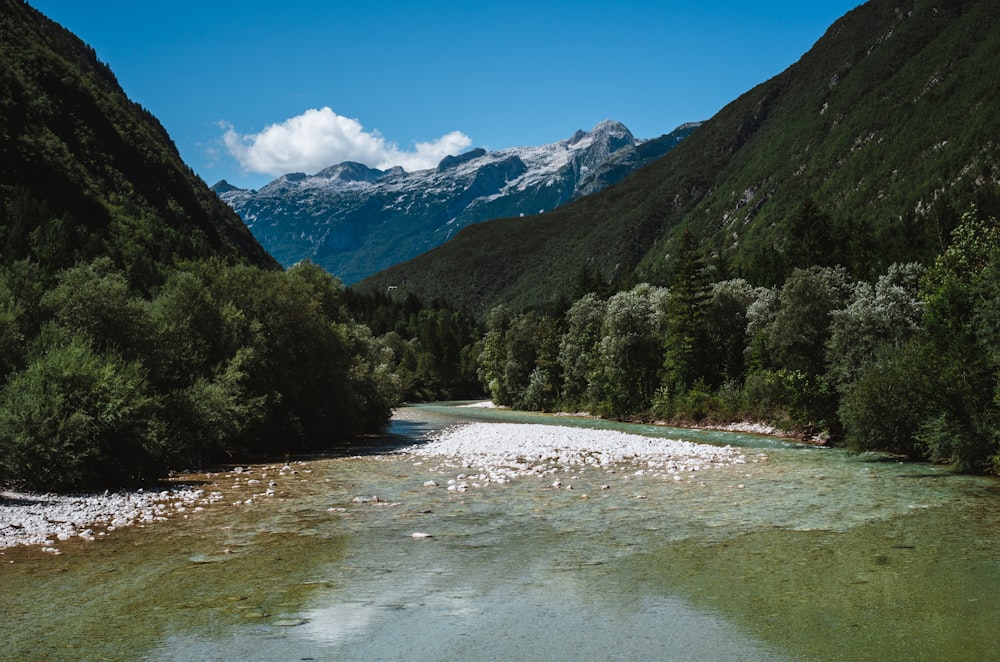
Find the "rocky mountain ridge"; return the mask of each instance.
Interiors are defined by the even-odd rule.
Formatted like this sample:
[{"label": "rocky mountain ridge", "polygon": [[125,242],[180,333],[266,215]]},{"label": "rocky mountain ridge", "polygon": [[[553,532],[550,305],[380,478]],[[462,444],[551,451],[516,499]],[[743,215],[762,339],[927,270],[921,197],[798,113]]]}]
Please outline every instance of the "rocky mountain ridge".
[{"label": "rocky mountain ridge", "polygon": [[383,171],[355,162],[338,163],[313,175],[291,173],[279,177],[257,191],[239,189],[222,180],[212,188],[243,218],[249,228],[271,254],[287,266],[308,258],[350,284],[444,243],[462,227],[485,220],[541,213],[611,185],[638,168],[662,156],[698,127],[698,123],[686,124],[666,136],[646,141],[637,140],[623,124],[605,120],[588,132],[578,131],[566,140],[542,146],[512,148],[488,152],[482,148],[444,158],[436,168],[409,173],[398,167]]},{"label": "rocky mountain ridge", "polygon": [[845,266],[856,279],[877,279],[892,263],[932,263],[972,204],[983,217],[1000,216],[1000,97],[993,93],[998,81],[997,55],[1000,51],[1000,3],[974,0],[943,4],[911,0],[871,0],[841,17],[795,64],[732,101],[671,152],[607,190],[580,199],[538,218],[518,218],[472,225],[438,249],[357,284],[362,291],[394,288],[394,297],[415,294],[425,300],[440,299],[483,315],[500,302],[514,309],[539,308],[574,294],[581,272],[599,272],[616,287],[633,282],[668,283],[675,271],[674,258],[690,236],[698,245],[714,280],[741,277],[756,285],[780,285],[795,268],[812,264]]}]

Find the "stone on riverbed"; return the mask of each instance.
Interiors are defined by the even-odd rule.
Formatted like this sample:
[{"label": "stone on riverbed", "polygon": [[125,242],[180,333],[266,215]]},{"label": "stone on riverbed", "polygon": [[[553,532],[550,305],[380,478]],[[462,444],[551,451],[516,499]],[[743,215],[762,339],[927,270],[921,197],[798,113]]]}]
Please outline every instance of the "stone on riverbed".
[{"label": "stone on riverbed", "polygon": [[[739,449],[627,433],[619,431],[533,424],[487,423],[470,423],[445,430],[427,443],[406,448],[400,452],[422,458],[436,458],[441,462],[435,469],[446,473],[451,467],[465,470],[449,481],[448,491],[460,491],[493,483],[505,484],[516,478],[551,475],[560,472],[581,472],[588,466],[614,473],[614,467],[624,464],[638,465],[635,476],[670,477],[680,481],[679,472],[694,472],[714,467],[746,463],[747,459]],[[563,486],[563,481],[557,479],[549,485],[555,489]],[[426,481],[425,486],[437,485],[435,481]]]}]

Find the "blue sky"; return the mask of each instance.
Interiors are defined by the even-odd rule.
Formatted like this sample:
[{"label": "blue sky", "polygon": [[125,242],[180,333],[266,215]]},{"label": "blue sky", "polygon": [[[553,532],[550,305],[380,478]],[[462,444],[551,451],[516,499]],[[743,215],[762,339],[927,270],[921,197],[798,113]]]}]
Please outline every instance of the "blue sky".
[{"label": "blue sky", "polygon": [[435,164],[442,156],[475,147],[493,149],[555,142],[608,118],[624,122],[638,138],[656,137],[687,121],[708,119],[728,102],[791,65],[821,37],[831,23],[860,3],[856,0],[761,0],[757,2],[711,0],[502,2],[395,2],[174,0],[170,2],[125,0],[30,0],[30,4],[89,43],[116,74],[127,94],[159,117],[189,165],[210,185],[223,178],[239,186],[256,188],[287,171],[312,172],[347,159],[378,167],[400,164],[410,170]]}]

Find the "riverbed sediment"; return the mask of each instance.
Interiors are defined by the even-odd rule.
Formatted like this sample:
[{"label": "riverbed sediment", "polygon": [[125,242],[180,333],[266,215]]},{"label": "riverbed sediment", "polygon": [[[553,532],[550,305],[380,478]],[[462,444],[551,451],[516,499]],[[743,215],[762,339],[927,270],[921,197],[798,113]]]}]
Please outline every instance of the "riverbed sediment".
[{"label": "riverbed sediment", "polygon": [[176,514],[199,509],[223,497],[195,488],[176,488],[167,490],[147,491],[109,492],[90,494],[61,494],[6,491],[0,492],[0,548],[22,545],[42,545],[43,551],[58,553],[57,544],[75,537],[87,540],[94,540],[119,528],[135,524],[163,521]]},{"label": "riverbed sediment", "polygon": [[[436,471],[455,475],[446,483],[449,490],[461,491],[494,483],[505,483],[527,476],[553,476],[553,485],[561,482],[560,473],[578,473],[588,467],[613,472],[627,465],[630,472],[679,481],[713,467],[762,461],[763,455],[749,458],[739,449],[631,434],[618,431],[546,425],[480,422],[466,423],[443,430],[427,442],[400,451],[432,466]],[[59,553],[59,543],[72,539],[95,540],[123,526],[152,524],[177,516],[188,516],[218,502],[229,503],[233,489],[247,488],[234,504],[246,503],[258,496],[274,496],[275,479],[295,471],[291,467],[265,466],[255,469],[238,467],[228,472],[205,474],[205,488],[180,486],[164,490],[65,495],[0,491],[0,549],[20,545],[40,545],[43,552]]]},{"label": "riverbed sediment", "polygon": [[177,484],[166,489],[139,489],[131,491],[67,494],[0,491],[0,549],[24,545],[40,545],[43,552],[59,554],[59,543],[76,538],[92,542],[122,527],[137,525],[143,526],[165,521],[174,517],[188,517],[216,504],[236,506],[248,505],[258,498],[271,498],[301,469],[307,473],[302,460],[291,464],[263,465],[256,467],[236,467],[229,470],[180,476],[181,480],[190,480],[194,485]]},{"label": "riverbed sediment", "polygon": [[[590,468],[613,472],[625,467],[640,475],[681,480],[694,473],[715,467],[763,461],[767,457],[761,454],[749,459],[741,450],[732,447],[695,443],[681,440],[648,437],[619,431],[532,424],[496,423],[469,423],[447,429],[426,443],[403,449],[402,453],[434,461],[433,470],[442,473],[460,472],[448,482],[448,488],[460,491],[493,483],[503,484],[519,478],[577,472]],[[558,478],[552,486],[562,486]]]}]

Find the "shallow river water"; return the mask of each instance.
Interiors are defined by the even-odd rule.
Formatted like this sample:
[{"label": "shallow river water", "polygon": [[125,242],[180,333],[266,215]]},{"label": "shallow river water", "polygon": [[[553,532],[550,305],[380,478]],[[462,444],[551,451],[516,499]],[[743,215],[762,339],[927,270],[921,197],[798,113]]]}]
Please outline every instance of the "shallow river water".
[{"label": "shallow river water", "polygon": [[[190,476],[228,495],[219,505],[154,525],[117,530],[101,541],[62,543],[62,555],[42,554],[37,547],[2,550],[0,561],[0,660],[518,660],[1000,660],[1000,481],[954,475],[946,468],[907,464],[749,435],[677,430],[445,405],[426,405],[400,410],[386,438],[372,439],[366,454],[295,462],[278,478],[278,466],[250,468],[246,475],[277,479],[276,495],[235,507],[233,473]],[[457,493],[444,486],[461,469],[439,474],[430,459],[392,453],[394,448],[425,439],[439,429],[470,419],[604,427],[741,448],[748,461],[670,479],[641,474],[642,466],[576,469],[560,474],[564,486],[552,488],[553,477],[526,477]]]}]

